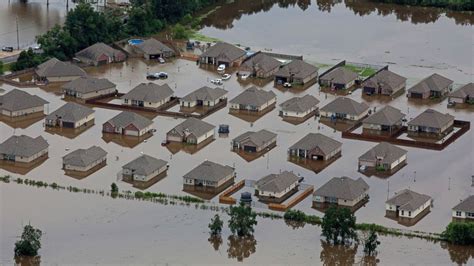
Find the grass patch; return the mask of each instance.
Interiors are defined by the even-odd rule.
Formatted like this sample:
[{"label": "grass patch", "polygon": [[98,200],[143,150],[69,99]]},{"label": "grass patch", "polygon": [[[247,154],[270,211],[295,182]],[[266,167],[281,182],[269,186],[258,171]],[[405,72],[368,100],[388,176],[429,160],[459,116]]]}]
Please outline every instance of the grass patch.
[{"label": "grass patch", "polygon": [[359,76],[366,77],[370,76],[376,73],[377,70],[372,68],[358,67],[360,66],[350,65],[345,65],[344,68],[348,69],[358,74]]},{"label": "grass patch", "polygon": [[207,36],[202,34],[197,31],[192,31],[189,37],[194,40],[204,42],[218,42],[221,40],[219,39]]}]

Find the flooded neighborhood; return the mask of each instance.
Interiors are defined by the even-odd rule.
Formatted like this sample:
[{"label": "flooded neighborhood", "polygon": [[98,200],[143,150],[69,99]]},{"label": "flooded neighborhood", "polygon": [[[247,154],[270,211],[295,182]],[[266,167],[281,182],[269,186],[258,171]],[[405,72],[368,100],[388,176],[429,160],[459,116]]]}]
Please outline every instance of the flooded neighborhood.
[{"label": "flooded neighborhood", "polygon": [[[1,226],[0,264],[22,263],[65,264],[134,264],[138,263],[183,264],[220,264],[387,265],[428,264],[432,265],[473,264],[474,246],[453,244],[439,237],[451,221],[470,222],[474,217],[474,131],[470,127],[474,119],[472,27],[474,15],[471,11],[453,11],[429,7],[415,7],[365,1],[262,1],[238,0],[220,2],[204,10],[199,30],[188,40],[174,40],[168,32],[146,37],[129,37],[107,44],[99,42],[77,52],[70,61],[51,58],[34,67],[17,71],[6,71],[0,80],[0,174],[6,182],[0,182]],[[67,12],[77,4],[60,0],[33,0],[26,2],[13,0],[0,2],[0,46],[25,49],[38,46],[35,36],[65,22]],[[334,205],[350,210],[360,224],[374,224],[417,237],[380,233],[377,256],[364,256],[364,245],[332,245],[325,241],[323,229],[310,223],[298,223],[280,218],[290,210],[298,210],[321,220]],[[241,203],[259,213],[254,234],[242,237],[225,228],[220,236],[209,235],[208,223],[217,212],[227,224],[230,207]],[[35,225],[43,231],[40,259],[20,261],[14,257],[13,249],[23,227],[28,224]],[[171,200],[166,203],[139,199],[146,193],[166,194]],[[46,187],[22,185],[25,179],[45,182]],[[15,55],[5,52],[4,65],[16,61]],[[112,8],[128,8],[128,4],[110,0]],[[119,197],[109,197],[111,184],[116,184]],[[87,193],[69,193],[78,188],[88,189]],[[65,189],[47,188],[48,184],[54,184]]]}]

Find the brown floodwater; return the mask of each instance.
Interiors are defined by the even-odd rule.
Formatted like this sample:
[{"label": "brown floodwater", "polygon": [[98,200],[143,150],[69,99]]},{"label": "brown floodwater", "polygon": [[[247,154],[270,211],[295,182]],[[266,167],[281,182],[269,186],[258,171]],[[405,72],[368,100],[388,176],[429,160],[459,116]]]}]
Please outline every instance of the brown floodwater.
[{"label": "brown floodwater", "polygon": [[[124,263],[156,261],[174,263],[236,263],[240,260],[254,264],[289,263],[316,264],[338,262],[361,262],[361,249],[334,249],[320,243],[319,229],[311,226],[293,230],[281,221],[259,220],[255,239],[229,239],[229,232],[225,231],[222,239],[208,239],[207,226],[212,213],[183,207],[169,207],[143,202],[106,199],[99,196],[77,195],[9,184],[0,184],[1,232],[0,263],[11,263],[13,243],[23,224],[30,222],[45,231],[41,260],[45,263]],[[203,119],[217,126],[222,123],[230,125],[230,135],[215,140],[197,150],[172,149],[160,145],[167,132],[183,120],[153,115],[155,132],[140,142],[101,134],[101,125],[120,111],[95,108],[95,125],[80,132],[45,131],[43,120],[33,119],[16,123],[0,121],[0,143],[13,134],[43,135],[50,144],[49,159],[26,172],[26,177],[66,185],[108,190],[112,182],[116,182],[121,190],[137,190],[133,185],[120,180],[118,176],[121,166],[139,156],[142,152],[168,161],[170,165],[167,175],[146,190],[189,196],[183,189],[182,176],[206,159],[236,167],[238,179],[255,179],[287,169],[303,176],[306,183],[318,187],[334,176],[362,177],[357,170],[357,158],[376,143],[342,139],[341,133],[322,121],[312,118],[298,125],[283,121],[278,115],[278,107],[256,120],[231,115],[227,107]],[[318,8],[320,4],[313,1],[261,1],[269,4],[264,7],[254,1],[236,1],[220,8],[212,17],[205,21],[204,34],[257,49],[272,48],[274,52],[301,54],[311,62],[328,65],[342,59],[358,62],[378,64],[390,63],[390,69],[408,78],[408,87],[435,71],[456,81],[456,86],[472,81],[472,26],[458,22],[446,14],[429,23],[415,23],[411,20],[402,20],[392,12],[360,15],[344,3],[329,4],[329,9]],[[451,221],[451,208],[463,198],[474,193],[471,180],[473,173],[474,130],[470,131],[441,152],[408,147],[408,164],[389,178],[363,177],[370,186],[370,201],[356,212],[358,222],[371,222],[397,228],[406,228],[385,216],[385,201],[397,190],[408,188],[433,196],[434,206],[430,213],[410,229],[439,232]],[[170,78],[156,83],[168,83],[179,97],[210,83],[209,79],[217,78],[217,73],[198,68],[193,61],[175,60],[164,65],[150,64],[139,59],[131,59],[125,63],[87,69],[90,75],[109,78],[124,94],[143,81],[148,71],[167,71]],[[467,263],[473,255],[472,247],[464,249],[415,239],[384,237],[378,258],[381,264],[431,264]],[[287,148],[310,132],[319,132],[343,142],[342,156],[317,173],[307,166],[287,161]],[[447,100],[435,103],[410,101],[403,95],[394,99],[369,97],[356,90],[350,97],[379,109],[388,103],[402,110],[409,120],[429,107],[452,114],[458,119],[474,122],[474,111],[470,109],[447,109]],[[108,152],[107,165],[87,177],[75,178],[63,173],[61,157],[74,149],[99,145]],[[263,156],[250,161],[231,151],[230,140],[248,130],[256,131],[264,128],[278,134],[277,145]],[[321,100],[320,107],[335,99],[334,95],[322,93],[316,84],[303,92],[274,89],[272,83],[256,83],[264,89],[275,91],[278,104],[296,95],[309,93]],[[57,95],[57,85],[50,88],[33,88],[23,89],[49,101],[47,112],[52,112],[66,102]],[[230,100],[253,83],[240,83],[234,76],[223,84]],[[311,208],[311,196],[294,207],[316,215],[323,214]],[[0,166],[0,175],[7,174],[17,177],[27,170]],[[1,87],[7,91],[14,88],[5,84]]]}]

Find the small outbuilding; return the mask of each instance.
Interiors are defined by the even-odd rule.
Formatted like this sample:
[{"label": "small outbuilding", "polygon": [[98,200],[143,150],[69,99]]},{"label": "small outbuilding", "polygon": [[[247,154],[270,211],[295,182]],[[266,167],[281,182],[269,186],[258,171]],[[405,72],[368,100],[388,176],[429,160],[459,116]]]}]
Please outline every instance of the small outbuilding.
[{"label": "small outbuilding", "polygon": [[67,82],[81,77],[88,76],[84,70],[77,66],[67,62],[63,62],[55,58],[52,58],[47,61],[37,66],[35,73],[38,79],[43,82]]},{"label": "small outbuilding", "polygon": [[287,82],[296,85],[304,85],[313,81],[317,80],[318,76],[318,68],[315,66],[305,62],[302,60],[296,59],[283,66],[274,74],[275,78],[275,84],[283,84]]},{"label": "small outbuilding", "polygon": [[175,94],[168,84],[160,85],[151,82],[149,83],[142,83],[138,85],[133,89],[121,97],[123,105],[148,108],[158,108],[163,105],[171,101],[171,97]]},{"label": "small outbuilding", "polygon": [[395,193],[395,196],[386,201],[386,210],[387,216],[391,216],[402,220],[408,222],[419,219],[429,212],[430,208],[432,204],[432,198],[427,195],[418,193],[414,191],[407,189],[403,190]]},{"label": "small outbuilding", "polygon": [[338,90],[343,89],[348,89],[355,85],[355,83],[358,78],[358,74],[347,68],[343,66],[339,66],[326,73],[319,78],[319,82],[321,86],[328,87],[332,89]]},{"label": "small outbuilding", "polygon": [[240,94],[231,100],[230,101],[230,109],[237,110],[257,112],[260,112],[271,106],[276,103],[276,94],[272,91],[267,91],[259,89],[253,86],[244,91]]},{"label": "small outbuilding", "polygon": [[402,165],[406,163],[407,157],[407,151],[394,145],[387,142],[381,142],[375,146],[359,157],[359,168],[362,166],[380,171],[391,171]]},{"label": "small outbuilding", "polygon": [[281,62],[274,58],[268,55],[261,52],[257,52],[249,57],[240,65],[239,70],[239,75],[246,74],[254,77],[261,78],[268,78],[273,76],[279,69],[281,65]]},{"label": "small outbuilding", "polygon": [[202,163],[183,176],[183,181],[185,186],[202,187],[217,189],[228,183],[232,182],[236,177],[235,169],[227,165],[223,165],[207,160]]},{"label": "small outbuilding", "polygon": [[38,96],[30,94],[21,90],[14,89],[0,96],[0,111],[1,115],[11,118],[30,115],[31,114],[40,113],[44,114],[44,105],[50,103],[43,99]]},{"label": "small outbuilding", "polygon": [[280,203],[286,199],[298,190],[298,186],[301,178],[297,176],[293,173],[288,171],[285,171],[278,174],[271,174],[267,175],[256,181],[254,186],[256,195],[260,200],[265,201]]},{"label": "small outbuilding", "polygon": [[45,117],[45,125],[50,127],[73,128],[73,129],[78,128],[82,126],[86,126],[93,123],[94,117],[94,110],[92,109],[73,102],[70,102],[65,104],[55,111]]},{"label": "small outbuilding", "polygon": [[319,207],[323,207],[328,204],[332,205],[332,204],[343,207],[347,207],[352,209],[358,207],[368,199],[368,194],[369,186],[362,178],[354,179],[345,176],[343,177],[335,177],[330,180],[323,185],[313,193],[313,206],[318,208]]},{"label": "small outbuilding", "polygon": [[302,97],[294,97],[280,104],[280,110],[279,114],[283,117],[294,118],[303,118],[315,112],[318,108],[319,100],[313,96],[308,94]]},{"label": "small outbuilding", "polygon": [[322,160],[326,161],[331,159],[341,154],[342,143],[324,135],[320,133],[309,133],[304,137],[293,145],[288,149],[288,155],[300,158],[305,158],[315,160]]},{"label": "small outbuilding", "polygon": [[152,128],[153,121],[149,119],[137,114],[132,112],[124,111],[114,117],[103,124],[102,129],[103,133],[108,133],[119,134],[123,135],[140,137],[150,132]]},{"label": "small outbuilding", "polygon": [[421,99],[434,98],[441,98],[447,95],[451,90],[453,85],[453,81],[445,77],[435,73],[424,79],[412,87],[408,91],[408,97],[411,98]]},{"label": "small outbuilding", "polygon": [[67,96],[79,99],[86,100],[108,96],[113,95],[117,93],[116,85],[105,78],[84,77],[80,77],[63,85],[62,88],[63,93]]},{"label": "small outbuilding", "polygon": [[432,134],[440,136],[445,134],[449,132],[452,128],[454,123],[454,116],[447,113],[445,114],[439,112],[433,109],[427,109],[412,120],[408,122],[408,133],[423,133]]},{"label": "small outbuilding", "polygon": [[126,55],[125,53],[106,44],[101,42],[98,42],[76,53],[75,56],[78,59],[83,63],[96,66],[101,65],[109,64],[110,63],[121,62],[126,60]]},{"label": "small outbuilding", "polygon": [[320,109],[320,116],[333,119],[343,119],[348,120],[357,121],[363,118],[368,115],[369,107],[366,103],[360,103],[349,98],[345,97],[339,97],[337,98]]},{"label": "small outbuilding", "polygon": [[457,90],[449,94],[449,99],[448,97],[449,102],[457,103],[461,103],[474,104],[474,83],[471,82],[463,86]]},{"label": "small outbuilding", "polygon": [[26,135],[22,135],[18,136],[14,135],[9,138],[0,144],[0,160],[24,163],[30,163],[48,154],[48,149],[49,145],[45,139],[41,136],[34,138]]},{"label": "small outbuilding", "polygon": [[452,212],[452,216],[454,221],[459,221],[474,222],[474,195],[470,195],[470,196],[461,201],[460,203],[453,207]]},{"label": "small outbuilding", "polygon": [[376,94],[383,95],[391,96],[405,89],[406,85],[406,78],[399,75],[387,69],[383,69],[375,74],[375,75],[371,77],[362,84],[363,89],[363,93],[370,95]]},{"label": "small outbuilding", "polygon": [[133,181],[145,182],[149,181],[155,177],[167,171],[168,167],[168,162],[160,159],[155,158],[151,156],[144,154],[133,160],[122,167],[122,173],[124,177],[132,180]]},{"label": "small outbuilding", "polygon": [[212,88],[205,86],[195,91],[192,92],[180,99],[180,106],[185,107],[191,108],[197,106],[212,107],[218,104],[218,103],[226,100],[228,91],[220,88]]},{"label": "small outbuilding", "polygon": [[169,142],[184,142],[184,143],[197,145],[205,141],[210,139],[214,139],[215,135],[215,126],[206,122],[200,120],[196,118],[191,117],[181,123],[166,133],[166,140]]},{"label": "small outbuilding", "polygon": [[405,118],[405,114],[400,110],[389,105],[387,105],[381,109],[363,120],[363,128],[369,130],[373,130],[383,132],[391,132],[389,133],[395,132],[401,128],[403,123],[403,119]]},{"label": "small outbuilding", "polygon": [[62,158],[63,162],[63,170],[82,172],[86,172],[99,165],[105,164],[106,160],[107,152],[100,147],[96,146],[92,146],[86,149],[78,149],[66,155]]},{"label": "small outbuilding", "polygon": [[136,52],[140,54],[143,54],[144,58],[148,60],[160,58],[167,58],[175,56],[175,51],[166,45],[159,41],[153,38],[150,38],[134,46],[135,53]]},{"label": "small outbuilding", "polygon": [[246,57],[247,53],[243,50],[231,44],[223,42],[219,42],[214,45],[208,48],[201,54],[200,59],[200,63],[204,64],[219,65],[223,64],[228,67],[237,66],[238,68],[243,61]]},{"label": "small outbuilding", "polygon": [[265,149],[276,145],[277,134],[264,129],[256,132],[249,131],[240,135],[232,140],[232,145],[233,149],[238,150],[242,150],[246,152],[252,152],[252,153],[264,151]]}]

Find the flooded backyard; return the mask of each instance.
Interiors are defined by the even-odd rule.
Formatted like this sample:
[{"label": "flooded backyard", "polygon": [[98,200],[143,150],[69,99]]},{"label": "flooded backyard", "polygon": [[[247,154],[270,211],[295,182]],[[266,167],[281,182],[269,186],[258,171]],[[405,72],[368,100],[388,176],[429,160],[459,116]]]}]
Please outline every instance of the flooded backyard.
[{"label": "flooded backyard", "polygon": [[[237,182],[243,179],[256,180],[266,175],[287,170],[304,177],[304,183],[318,188],[334,176],[362,177],[370,187],[368,203],[356,212],[358,222],[375,223],[395,228],[407,228],[385,217],[385,202],[396,191],[407,188],[429,195],[435,200],[430,213],[410,229],[440,233],[451,220],[451,208],[474,191],[471,177],[474,173],[474,133],[472,129],[442,151],[404,147],[408,152],[407,165],[388,178],[367,177],[358,172],[357,158],[377,143],[341,138],[340,125],[314,118],[297,125],[283,121],[278,115],[278,104],[297,95],[311,94],[317,98],[321,108],[337,96],[321,92],[317,84],[303,91],[275,89],[272,82],[241,82],[234,75],[221,87],[229,91],[228,100],[254,84],[265,90],[272,90],[277,96],[277,107],[255,121],[229,114],[228,106],[202,120],[214,125],[229,124],[229,136],[221,136],[196,151],[170,149],[161,145],[166,133],[184,120],[144,113],[153,123],[154,133],[139,141],[102,134],[102,124],[121,111],[95,107],[95,125],[78,132],[45,131],[44,120],[39,117],[19,122],[0,121],[0,143],[13,135],[43,136],[49,143],[49,159],[28,169],[2,164],[0,174],[58,183],[62,185],[108,190],[112,182],[116,182],[121,190],[138,190],[118,176],[121,167],[143,153],[169,162],[168,174],[145,191],[189,196],[183,189],[183,175],[205,160],[236,167]],[[362,262],[362,249],[338,248],[320,244],[320,228],[308,225],[295,230],[280,220],[259,219],[254,239],[240,241],[227,237],[231,234],[225,230],[221,240],[208,241],[207,225],[213,213],[191,207],[175,207],[136,201],[106,198],[96,195],[74,194],[24,186],[0,184],[0,203],[1,227],[0,264],[12,262],[13,244],[23,225],[30,222],[45,232],[41,254],[43,263],[150,263],[160,259],[160,263],[236,263],[240,261],[257,264],[323,264],[352,264]],[[356,62],[384,65],[389,64],[390,70],[408,78],[407,89],[434,71],[453,80],[456,87],[472,81],[474,71],[472,47],[472,14],[450,12],[445,14],[436,9],[413,9],[361,2],[299,1],[235,1],[220,8],[204,22],[203,34],[257,50],[267,48],[273,51],[304,56],[305,60],[319,65],[323,69],[344,59]],[[216,72],[199,68],[193,61],[177,59],[162,65],[138,59],[130,59],[124,63],[85,69],[93,77],[104,77],[116,84],[119,92],[126,93],[142,82],[146,82],[146,72],[166,71],[170,78],[154,82],[161,84],[168,83],[176,96],[181,97],[203,86],[213,87],[209,80],[219,77]],[[474,247],[463,248],[424,240],[382,236],[378,259],[381,264],[434,264],[467,263],[474,255]],[[323,134],[342,142],[342,156],[321,169],[288,161],[287,149],[310,132]],[[394,99],[363,95],[360,89],[347,96],[359,102],[364,101],[371,107],[379,109],[388,103],[406,113],[408,121],[429,107],[450,114],[460,120],[474,122],[474,109],[447,109],[447,100],[440,102],[409,101],[403,94]],[[108,152],[106,166],[84,178],[67,177],[62,169],[62,157],[75,149],[93,146],[98,145]],[[258,158],[249,161],[231,150],[230,140],[247,131],[257,131],[263,128],[277,134],[277,146]],[[47,113],[51,113],[65,103],[59,94],[58,85],[45,88],[29,88],[21,89],[48,100]],[[323,213],[311,208],[311,196],[293,207],[322,217]],[[2,88],[7,91],[13,90],[12,86],[3,83]],[[2,1],[0,12],[10,13]],[[215,197],[210,200],[217,204],[219,198]],[[183,242],[187,248],[183,257]],[[170,111],[179,111],[176,106]]]}]

